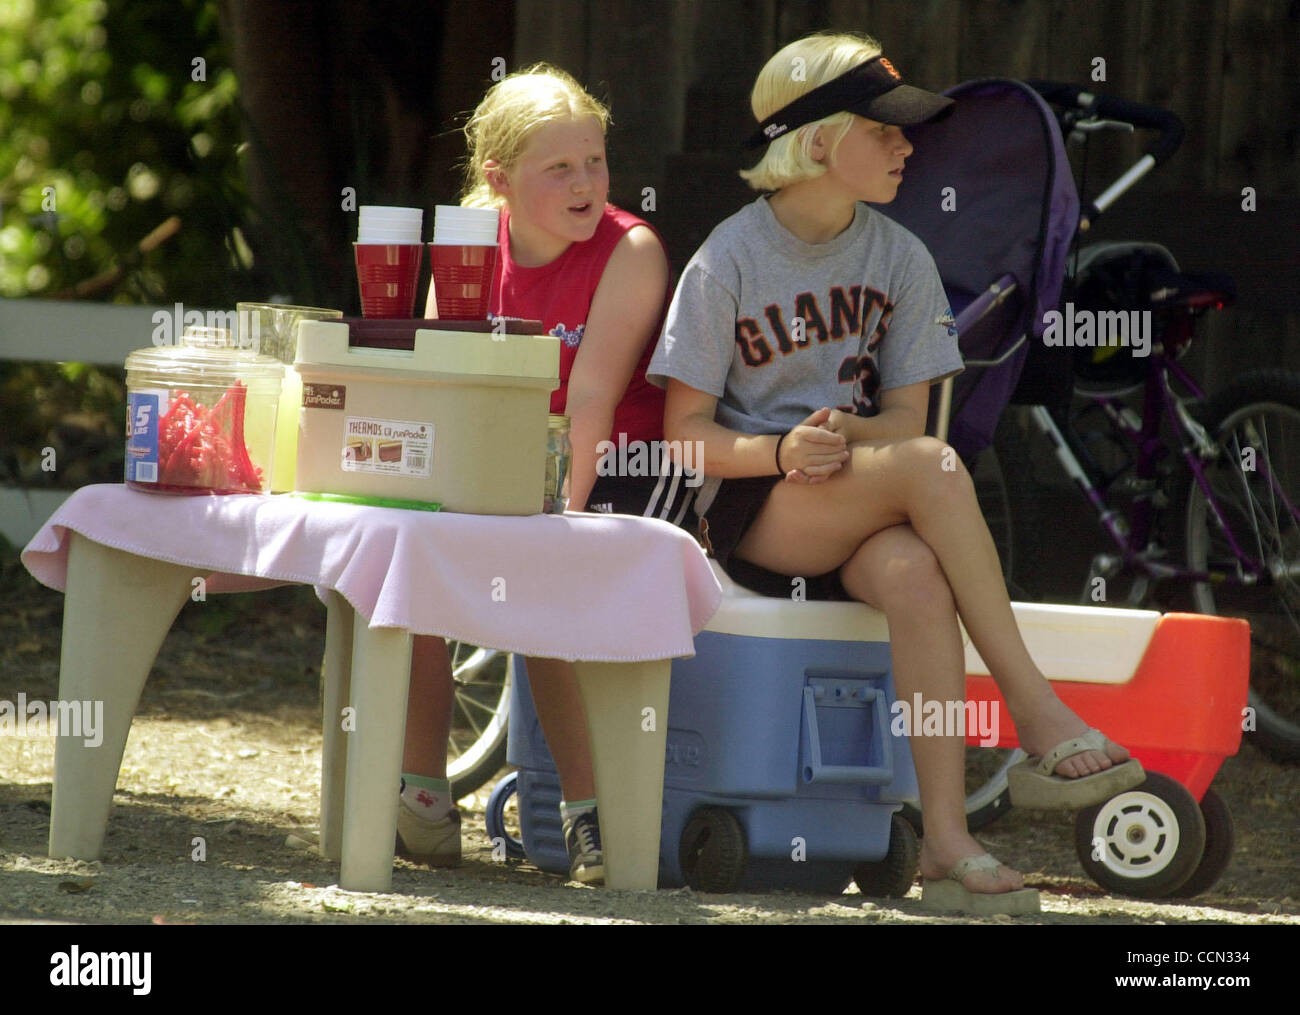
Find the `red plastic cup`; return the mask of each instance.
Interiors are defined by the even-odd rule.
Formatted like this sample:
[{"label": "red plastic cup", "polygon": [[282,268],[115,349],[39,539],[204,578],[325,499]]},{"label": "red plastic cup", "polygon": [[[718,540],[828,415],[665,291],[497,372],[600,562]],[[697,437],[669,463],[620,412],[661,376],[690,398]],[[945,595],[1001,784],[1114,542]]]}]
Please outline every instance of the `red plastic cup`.
[{"label": "red plastic cup", "polygon": [[483,320],[487,317],[491,286],[498,255],[497,245],[440,245],[431,243],[432,284],[434,288],[438,320]]},{"label": "red plastic cup", "polygon": [[412,318],[418,287],[422,257],[422,245],[393,245],[354,243],[355,255],[363,318]]}]

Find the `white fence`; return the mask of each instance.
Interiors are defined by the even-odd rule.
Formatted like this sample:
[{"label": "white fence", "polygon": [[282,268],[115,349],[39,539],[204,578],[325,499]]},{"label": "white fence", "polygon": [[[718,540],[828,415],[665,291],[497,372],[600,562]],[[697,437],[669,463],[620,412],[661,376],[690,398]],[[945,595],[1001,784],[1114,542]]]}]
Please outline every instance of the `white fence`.
[{"label": "white fence", "polygon": [[[0,359],[33,361],[82,362],[105,366],[121,366],[130,352],[151,345],[155,328],[154,315],[161,310],[172,312],[174,307],[126,306],[78,301],[26,299],[0,299]],[[0,485],[0,533],[13,544],[24,546],[72,491],[64,490],[32,489]],[[9,444],[13,435],[0,433],[0,443]]]}]

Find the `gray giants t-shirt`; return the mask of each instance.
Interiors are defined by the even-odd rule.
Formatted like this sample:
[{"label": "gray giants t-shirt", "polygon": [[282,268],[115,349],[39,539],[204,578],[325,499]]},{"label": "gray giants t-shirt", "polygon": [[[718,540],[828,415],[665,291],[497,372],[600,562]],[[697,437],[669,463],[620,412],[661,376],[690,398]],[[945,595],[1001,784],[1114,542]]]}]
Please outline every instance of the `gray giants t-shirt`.
[{"label": "gray giants t-shirt", "polygon": [[787,231],[776,219],[766,198],[760,198],[720,224],[688,263],[674,295],[659,342],[646,374],[651,382],[665,388],[670,377],[718,398],[717,423],[750,434],[783,433],[823,406],[870,416],[880,412],[880,392],[925,381],[935,382],[962,370],[953,318],[932,257],[920,241],[900,225],[859,203],[851,226],[828,243],[808,245]]}]

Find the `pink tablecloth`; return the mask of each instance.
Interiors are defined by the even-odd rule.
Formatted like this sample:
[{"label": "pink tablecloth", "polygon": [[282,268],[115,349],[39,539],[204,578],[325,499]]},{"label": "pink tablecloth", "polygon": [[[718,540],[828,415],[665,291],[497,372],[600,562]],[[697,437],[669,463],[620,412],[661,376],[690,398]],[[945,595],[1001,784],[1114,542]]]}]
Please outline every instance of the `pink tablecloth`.
[{"label": "pink tablecloth", "polygon": [[701,550],[689,534],[664,521],[615,515],[478,516],[320,503],[291,497],[250,495],[175,497],[136,492],[121,485],[96,485],[79,490],[59,508],[23,551],[22,561],[36,579],[58,590],[65,588],[69,529],[93,541],[146,557],[211,570],[207,592],[246,591],[294,581],[337,591],[376,627],[397,627],[530,655],[595,661],[626,662],[694,655],[693,639],[719,606],[722,592]]}]

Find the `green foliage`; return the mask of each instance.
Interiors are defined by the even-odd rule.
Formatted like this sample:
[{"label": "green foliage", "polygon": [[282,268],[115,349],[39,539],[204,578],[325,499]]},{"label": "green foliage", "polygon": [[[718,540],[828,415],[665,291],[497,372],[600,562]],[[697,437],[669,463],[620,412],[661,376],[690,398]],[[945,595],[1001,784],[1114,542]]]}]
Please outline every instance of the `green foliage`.
[{"label": "green foliage", "polygon": [[217,30],[215,4],[206,0],[11,0],[0,5],[0,296],[51,296],[130,258],[136,244],[171,215],[182,218],[181,233],[150,254],[115,287],[93,295],[123,303],[188,301],[200,305],[231,305],[248,291],[246,269],[234,256],[240,209],[246,204],[239,168],[240,133],[236,80]]},{"label": "green foliage", "polygon": [[[238,156],[243,144],[234,71],[219,33],[213,0],[0,0],[0,297],[52,297],[121,265],[122,277],[87,296],[119,303],[149,303],[225,307],[271,288],[253,279],[239,225],[248,204]],[[125,404],[123,372],[73,364],[0,362],[0,482],[66,486],[121,481]],[[138,242],[173,215],[181,218],[181,231],[153,251],[139,254]],[[56,450],[57,469],[41,469],[44,448]]]},{"label": "green foliage", "polygon": [[[0,482],[27,487],[45,486],[76,487],[94,482],[119,482],[123,475],[125,411],[125,371],[120,369],[102,369],[79,363],[0,363],[0,423],[6,437],[0,449]],[[55,468],[51,471],[43,467],[46,448],[53,448]]]}]

